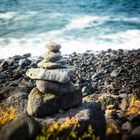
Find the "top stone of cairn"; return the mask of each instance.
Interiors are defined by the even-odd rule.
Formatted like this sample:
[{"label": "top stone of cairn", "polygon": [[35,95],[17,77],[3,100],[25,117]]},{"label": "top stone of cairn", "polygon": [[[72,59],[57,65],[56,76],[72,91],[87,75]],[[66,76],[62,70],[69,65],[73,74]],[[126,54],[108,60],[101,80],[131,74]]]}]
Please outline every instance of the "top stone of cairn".
[{"label": "top stone of cairn", "polygon": [[61,45],[53,42],[46,44],[45,46],[49,51],[54,52],[59,52],[59,51],[61,47]]}]

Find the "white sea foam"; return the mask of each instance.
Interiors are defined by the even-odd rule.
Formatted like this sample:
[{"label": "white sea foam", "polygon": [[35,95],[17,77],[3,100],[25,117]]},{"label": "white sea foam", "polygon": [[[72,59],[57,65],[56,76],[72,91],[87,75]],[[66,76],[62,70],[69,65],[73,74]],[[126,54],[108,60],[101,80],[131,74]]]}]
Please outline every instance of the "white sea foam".
[{"label": "white sea foam", "polygon": [[79,28],[84,28],[88,26],[89,26],[90,23],[93,23],[97,25],[98,24],[102,24],[106,19],[107,21],[108,17],[92,16],[88,16],[84,15],[86,16],[75,17],[77,18],[72,19],[70,23],[66,26],[66,30],[75,29],[75,28],[79,29],[77,28],[81,29]]},{"label": "white sea foam", "polygon": [[[139,39],[140,34],[140,30],[129,30],[129,31],[117,33],[116,34],[104,35],[99,36],[99,38],[93,37],[92,37],[88,39],[81,39],[83,38],[74,39],[70,38],[68,39],[64,37],[63,38],[59,38],[56,36],[48,37],[48,34],[46,33],[39,34],[35,36],[31,36],[25,37],[21,39],[9,38],[10,39],[0,38],[1,45],[0,43],[0,58],[8,58],[6,57],[17,55],[17,54],[20,55],[27,53],[31,53],[33,56],[37,56],[43,54],[45,50],[45,47],[41,47],[44,46],[46,42],[47,43],[51,41],[57,42],[61,44],[62,46],[62,53],[65,54],[69,54],[75,51],[75,52],[79,52],[81,53],[87,50],[98,51],[102,50],[106,50],[110,48],[113,49],[136,49],[140,48],[139,44],[140,42],[140,37]],[[112,41],[107,41],[107,40],[111,40]],[[7,42],[9,43],[4,43]],[[99,39],[100,37],[100,41]]]},{"label": "white sea foam", "polygon": [[6,19],[4,20],[8,19],[6,20],[11,19],[16,16],[16,13],[14,12],[8,12],[4,13],[0,13],[0,19]]},{"label": "white sea foam", "polygon": [[19,12],[15,13],[17,12],[12,12],[0,13],[0,19],[8,20],[12,19],[18,21],[18,20],[22,20],[28,18],[29,18],[38,14],[37,12],[33,11],[26,11],[28,12],[18,13]]},{"label": "white sea foam", "polygon": [[111,17],[109,18],[113,21],[120,21],[131,22],[140,23],[140,18],[136,17],[123,17],[119,16],[121,17]]},{"label": "white sea foam", "polygon": [[106,16],[103,17],[99,16],[88,16],[84,15],[81,17],[77,16],[72,18],[72,20],[70,20],[70,21],[64,28],[56,30],[49,31],[48,34],[50,36],[58,36],[64,34],[66,33],[64,32],[74,29],[82,29],[86,27],[101,25],[102,24],[110,18]]},{"label": "white sea foam", "polygon": [[32,11],[28,11],[23,13],[19,13],[15,16],[14,20],[19,21],[20,20],[24,20],[28,18],[30,18],[38,14],[38,12]]}]

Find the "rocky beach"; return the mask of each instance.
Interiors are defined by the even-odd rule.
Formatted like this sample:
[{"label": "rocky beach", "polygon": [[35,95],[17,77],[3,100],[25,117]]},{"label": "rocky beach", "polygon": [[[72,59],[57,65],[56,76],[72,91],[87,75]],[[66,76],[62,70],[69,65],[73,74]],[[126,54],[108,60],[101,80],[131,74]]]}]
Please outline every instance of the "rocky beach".
[{"label": "rocky beach", "polygon": [[[68,136],[70,131],[70,135],[69,138],[74,139],[97,139],[105,140],[103,139],[111,140],[136,140],[140,139],[140,49],[134,50],[115,50],[109,49],[105,51],[96,52],[88,51],[84,53],[74,53],[67,55],[63,55],[63,59],[68,61],[60,61],[61,57],[60,53],[57,56],[58,59],[48,60],[53,62],[53,63],[45,62],[45,57],[40,56],[35,58],[31,57],[31,54],[18,55],[0,60],[0,134],[0,139],[11,140],[17,137],[22,140],[27,139],[41,139],[42,136],[45,139],[56,139],[49,127],[46,131],[52,136],[45,135],[41,130],[49,126],[54,129],[61,127],[65,128],[63,132],[60,132],[59,137]],[[36,116],[32,115],[26,110],[28,102],[31,97],[30,93],[35,92],[35,90],[31,92],[36,86],[40,91],[36,91],[34,99],[31,100],[36,103],[35,98],[37,99],[44,98],[43,101],[49,100],[50,104],[49,111],[54,113],[43,118],[39,118]],[[26,74],[27,70],[32,69],[38,69],[38,67],[47,67],[48,66],[55,70],[53,74],[58,75],[53,77],[54,82],[52,81],[39,81],[46,79],[44,75],[41,79],[37,77],[29,78]],[[73,67],[76,69],[70,77],[71,84],[66,84],[69,80],[67,73],[59,71],[58,73],[57,67],[66,69],[66,62],[68,68]],[[59,107],[59,100],[54,96],[62,96],[61,94],[65,94],[61,98],[62,101],[64,97],[66,101],[63,106]],[[82,102],[80,105],[80,96],[77,98],[75,91],[80,92],[76,90],[81,88]],[[52,94],[49,98],[41,94],[46,91]],[[78,106],[71,106],[72,102],[76,102],[78,99]],[[71,95],[67,96],[68,92],[75,93]],[[60,79],[59,75],[63,75],[63,79]],[[56,60],[61,62],[54,64]],[[48,77],[47,77],[48,80],[53,80]],[[49,87],[44,86],[46,83]],[[60,84],[56,83],[59,80]],[[55,111],[54,107],[58,108]],[[75,132],[71,131],[73,128]],[[58,100],[57,104],[54,103]],[[41,113],[45,113],[42,110]],[[24,130],[24,136],[22,133]],[[51,110],[51,105],[53,106]]]}]

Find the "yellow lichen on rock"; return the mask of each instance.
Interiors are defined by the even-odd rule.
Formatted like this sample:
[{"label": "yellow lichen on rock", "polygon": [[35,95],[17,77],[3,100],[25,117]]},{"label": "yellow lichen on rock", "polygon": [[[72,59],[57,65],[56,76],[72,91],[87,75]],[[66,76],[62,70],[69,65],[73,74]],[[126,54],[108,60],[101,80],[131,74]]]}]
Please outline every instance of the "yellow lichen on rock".
[{"label": "yellow lichen on rock", "polygon": [[74,117],[70,118],[69,118],[64,121],[60,126],[60,127],[64,128],[62,129],[68,128],[72,126],[78,126],[78,120]]},{"label": "yellow lichen on rock", "polygon": [[130,100],[129,107],[126,113],[127,116],[140,114],[140,100],[135,97],[134,97],[130,98]]},{"label": "yellow lichen on rock", "polygon": [[118,134],[120,132],[118,126],[114,123],[109,123],[107,126],[106,132],[106,136],[111,135]]},{"label": "yellow lichen on rock", "polygon": [[50,126],[47,130],[47,132],[53,132],[53,131],[57,130],[61,131],[68,128],[72,126],[74,127],[78,125],[78,120],[74,117],[70,118],[67,118],[62,124],[58,124],[55,122],[51,125]]},{"label": "yellow lichen on rock", "polygon": [[16,111],[15,108],[11,107],[9,107],[5,112],[0,106],[0,127],[1,127],[8,122],[14,119],[15,119],[16,115]]},{"label": "yellow lichen on rock", "polygon": [[70,139],[77,140],[82,140],[86,139],[95,140],[100,140],[100,137],[96,136],[95,136],[93,127],[90,124],[87,128],[87,130],[86,130],[79,136],[78,132],[76,128],[80,128],[80,125],[78,121],[75,117],[70,117],[72,118],[67,118],[63,123],[59,124],[55,122],[48,127],[47,128],[43,128],[42,133],[41,135],[36,137],[36,140],[49,140],[53,139],[58,140],[72,140]]}]

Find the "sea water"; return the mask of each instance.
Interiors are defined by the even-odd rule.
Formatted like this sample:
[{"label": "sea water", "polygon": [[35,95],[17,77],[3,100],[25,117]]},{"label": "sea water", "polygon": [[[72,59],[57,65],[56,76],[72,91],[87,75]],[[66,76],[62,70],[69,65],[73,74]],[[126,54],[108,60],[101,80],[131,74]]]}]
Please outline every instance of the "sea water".
[{"label": "sea water", "polygon": [[62,54],[68,54],[74,52],[83,52],[87,50],[94,50],[92,51],[105,50],[110,48],[115,49],[135,49],[140,48],[140,0],[0,0],[0,58],[6,58],[15,55],[21,55],[25,53],[32,53],[33,56],[37,56],[42,54],[45,50],[43,46],[47,43],[51,41],[59,43],[62,45]]}]

